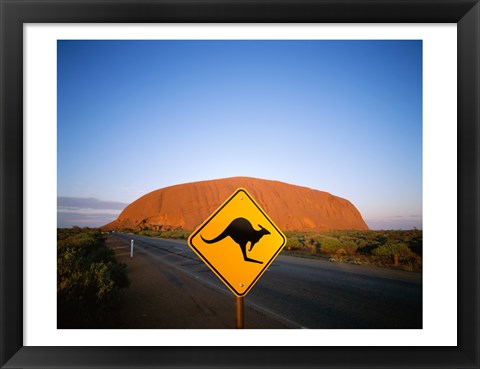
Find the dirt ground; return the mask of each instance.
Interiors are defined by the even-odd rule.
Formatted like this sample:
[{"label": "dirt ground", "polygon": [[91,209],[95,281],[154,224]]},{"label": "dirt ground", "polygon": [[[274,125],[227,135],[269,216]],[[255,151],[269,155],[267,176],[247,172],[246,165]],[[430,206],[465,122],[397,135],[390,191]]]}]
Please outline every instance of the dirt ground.
[{"label": "dirt ground", "polygon": [[[233,295],[226,295],[196,280],[190,276],[177,271],[167,265],[156,262],[152,260],[139,250],[132,259],[130,255],[130,245],[123,241],[108,235],[106,244],[115,250],[117,261],[127,264],[127,270],[130,281],[130,285],[124,292],[117,308],[113,311],[104,328],[133,329],[176,329],[235,328],[235,299]],[[281,323],[245,305],[245,328],[288,328]]]}]

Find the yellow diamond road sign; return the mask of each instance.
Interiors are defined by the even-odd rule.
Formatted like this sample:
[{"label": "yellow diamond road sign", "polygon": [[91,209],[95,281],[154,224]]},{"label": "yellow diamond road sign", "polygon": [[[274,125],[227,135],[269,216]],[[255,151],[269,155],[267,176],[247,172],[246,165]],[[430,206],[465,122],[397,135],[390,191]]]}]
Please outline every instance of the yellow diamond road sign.
[{"label": "yellow diamond road sign", "polygon": [[188,244],[192,249],[226,285],[236,296],[245,296],[270,265],[286,244],[286,238],[280,230],[254,200],[245,189],[239,188],[205,221],[191,235],[188,240]]}]

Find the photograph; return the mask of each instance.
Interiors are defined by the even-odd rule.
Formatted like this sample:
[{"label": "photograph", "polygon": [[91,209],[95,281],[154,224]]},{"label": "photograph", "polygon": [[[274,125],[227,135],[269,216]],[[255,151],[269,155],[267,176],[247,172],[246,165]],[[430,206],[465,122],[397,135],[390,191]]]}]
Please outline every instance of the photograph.
[{"label": "photograph", "polygon": [[210,368],[381,369],[480,368],[479,270],[480,126],[480,0],[355,0],[269,1],[203,0],[40,0],[30,1],[0,0],[0,368]]},{"label": "photograph", "polygon": [[422,40],[57,40],[57,329],[232,329],[422,329]]}]

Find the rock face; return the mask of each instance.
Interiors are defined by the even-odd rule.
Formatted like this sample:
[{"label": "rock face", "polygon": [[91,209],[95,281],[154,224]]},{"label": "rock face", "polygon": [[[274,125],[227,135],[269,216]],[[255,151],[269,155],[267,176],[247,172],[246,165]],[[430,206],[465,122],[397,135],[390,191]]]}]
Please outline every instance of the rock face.
[{"label": "rock face", "polygon": [[224,179],[212,180],[182,184],[164,188],[148,193],[127,206],[115,221],[102,227],[106,230],[137,229],[145,228],[156,229],[175,229],[194,230],[239,187],[245,188],[279,227],[283,231],[294,231],[368,230],[367,226],[358,210],[348,200],[320,191],[275,181],[243,177],[233,177]]}]

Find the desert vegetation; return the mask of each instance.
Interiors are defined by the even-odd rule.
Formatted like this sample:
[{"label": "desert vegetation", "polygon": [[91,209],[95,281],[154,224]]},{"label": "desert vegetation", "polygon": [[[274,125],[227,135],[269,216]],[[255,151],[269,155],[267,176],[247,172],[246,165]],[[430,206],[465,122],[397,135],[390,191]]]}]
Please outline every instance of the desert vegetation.
[{"label": "desert vegetation", "polygon": [[[386,267],[391,267],[411,271],[421,271],[422,265],[422,246],[423,242],[421,230],[415,230],[347,231],[319,232],[283,231],[287,238],[287,244],[283,251],[285,254],[302,257],[327,258],[333,262],[343,262],[357,264],[368,264]],[[169,230],[154,230],[145,228],[140,230],[129,229],[122,232],[160,238],[187,239],[192,232],[180,228]]]},{"label": "desert vegetation", "polygon": [[286,232],[287,242],[285,253],[305,257],[324,257],[333,262],[347,262],[357,264],[371,264],[390,267],[413,271],[420,271],[422,266],[422,230],[415,230],[365,231],[339,231],[322,233],[308,232]]},{"label": "desert vegetation", "polygon": [[142,229],[128,229],[121,232],[130,233],[145,236],[158,238],[181,239],[186,240],[192,232],[184,230],[180,228],[165,230],[156,230],[146,228]]},{"label": "desert vegetation", "polygon": [[129,282],[126,270],[126,265],[116,262],[114,255],[114,251],[105,245],[105,239],[100,230],[96,229],[74,227],[70,229],[57,229],[57,328],[91,328],[100,327],[101,323],[118,301],[122,289],[128,286]]}]

